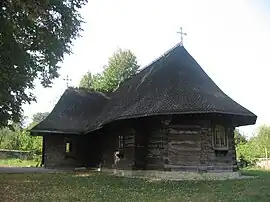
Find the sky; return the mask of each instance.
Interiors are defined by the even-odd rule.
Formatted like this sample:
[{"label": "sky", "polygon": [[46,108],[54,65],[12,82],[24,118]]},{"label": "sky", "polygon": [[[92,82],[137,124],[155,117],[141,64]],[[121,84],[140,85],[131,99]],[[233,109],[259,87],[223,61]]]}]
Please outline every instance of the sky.
[{"label": "sky", "polygon": [[37,80],[34,92],[38,102],[23,106],[25,116],[32,117],[33,113],[51,111],[66,88],[66,82],[63,80],[67,75],[73,80],[69,82],[71,86],[78,86],[81,77],[88,71],[95,73],[100,72],[110,56],[119,48],[129,49],[137,56],[139,64],[143,67],[150,63],[169,49],[180,42],[180,35],[176,33],[183,27],[183,31],[188,34],[184,38],[184,46],[187,50],[221,89],[234,100],[254,113],[258,116],[257,123],[252,126],[239,127],[239,130],[248,136],[254,135],[261,124],[270,124],[270,93],[269,89],[270,83],[270,11],[270,2],[266,0],[229,0],[223,1],[207,0],[107,0],[89,0],[89,3],[80,11],[84,19],[82,37],[74,40],[73,55],[66,55],[59,71],[61,76],[55,80],[51,88],[44,89]]}]

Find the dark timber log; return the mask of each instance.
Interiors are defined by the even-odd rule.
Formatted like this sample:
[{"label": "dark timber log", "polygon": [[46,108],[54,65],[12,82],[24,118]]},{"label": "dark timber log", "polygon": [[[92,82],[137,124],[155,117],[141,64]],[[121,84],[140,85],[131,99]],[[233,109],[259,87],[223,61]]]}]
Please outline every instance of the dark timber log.
[{"label": "dark timber log", "polygon": [[205,120],[179,119],[163,119],[157,120],[150,122],[150,118],[144,121],[132,120],[126,125],[119,127],[115,131],[109,130],[107,131],[110,133],[106,139],[107,145],[104,152],[105,162],[106,167],[113,167],[113,160],[109,160],[113,156],[113,152],[118,149],[118,135],[123,135],[124,139],[124,148],[120,149],[124,156],[119,162],[117,168],[122,169],[148,169],[172,171],[220,172],[223,171],[232,171],[237,169],[236,163],[235,148],[233,134],[234,128],[224,123],[222,124],[226,129],[226,133],[229,145],[227,150],[220,154],[213,148],[213,133],[214,129],[218,123]]}]

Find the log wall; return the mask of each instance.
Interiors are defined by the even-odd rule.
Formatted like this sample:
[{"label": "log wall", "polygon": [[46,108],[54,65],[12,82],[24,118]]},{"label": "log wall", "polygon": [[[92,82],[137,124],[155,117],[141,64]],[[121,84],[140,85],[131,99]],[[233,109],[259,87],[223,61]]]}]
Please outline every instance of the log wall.
[{"label": "log wall", "polygon": [[200,164],[201,150],[201,128],[196,125],[182,125],[174,124],[169,126],[168,141],[168,163],[164,165],[167,168],[171,168],[171,170],[197,170],[197,168]]},{"label": "log wall", "polygon": [[[211,120],[190,118],[183,117],[181,120],[175,119],[156,119],[152,122],[148,120],[140,121],[134,121],[135,123],[124,124],[120,127],[115,127],[115,130],[108,130],[108,134],[103,143],[104,144],[103,159],[102,164],[104,168],[109,168],[146,170],[179,171],[212,172],[233,171],[237,170],[235,148],[233,134],[234,128],[229,125],[226,126],[229,145],[228,152],[223,156],[218,156],[212,144],[213,130],[217,124],[226,125],[219,121],[219,123],[214,123]],[[123,153],[124,157],[115,161],[114,152],[119,151]],[[119,135],[124,136],[124,148],[119,148]]]},{"label": "log wall", "polygon": [[[111,133],[109,132],[105,132],[105,134],[104,138],[102,142],[102,146],[103,150],[102,159],[101,163],[103,168],[107,168],[128,169],[132,169],[134,165],[135,138],[135,134],[134,134],[132,129],[130,128],[127,129],[123,128],[122,129],[115,132],[115,131]],[[119,148],[119,136],[123,136],[123,148]],[[118,151],[123,155],[122,159],[115,156],[115,152],[116,152]]]},{"label": "log wall", "polygon": [[123,148],[120,149],[120,152],[124,155],[123,158],[119,159],[119,162],[117,163],[117,167],[121,169],[126,169],[130,170],[133,169],[134,163],[134,158],[135,152],[134,154],[135,149],[134,144],[135,146],[135,135],[133,132],[133,130],[126,130],[123,135]]},{"label": "log wall", "polygon": [[115,134],[113,135],[106,135],[103,140],[102,147],[102,159],[101,163],[103,168],[114,168],[114,154],[118,149],[118,139],[116,135]]},{"label": "log wall", "polygon": [[44,147],[44,166],[49,168],[68,167],[72,167],[77,166],[76,153],[76,147],[73,147],[73,152],[74,152],[72,156],[67,156],[65,152],[65,139],[63,136],[59,136],[52,134],[54,135],[48,136],[44,136],[43,141]]},{"label": "log wall", "polygon": [[234,128],[230,127],[225,128],[227,129],[226,133],[228,137],[228,145],[229,147],[226,155],[224,155],[218,156],[213,148],[212,143],[212,133],[213,129],[211,128],[205,129],[203,130],[208,131],[208,134],[202,136],[203,139],[205,143],[205,147],[202,151],[203,153],[203,150],[205,154],[205,158],[207,158],[207,160],[203,166],[206,166],[207,171],[214,171],[218,172],[225,171],[235,171],[236,168],[237,170],[236,156],[234,138]]},{"label": "log wall", "polygon": [[[83,166],[88,167],[96,167],[100,162],[101,156],[100,143],[98,137],[92,134],[91,135],[77,136],[68,136],[55,134],[51,134],[43,137],[43,152],[44,166],[49,168],[66,167],[79,167]],[[71,147],[72,151],[70,153],[66,153],[66,143],[67,141],[71,143]]]},{"label": "log wall", "polygon": [[164,165],[165,157],[167,156],[166,151],[166,149],[165,149],[167,145],[166,133],[167,133],[166,129],[161,129],[159,130],[155,130],[150,133],[150,136],[148,142],[147,152],[146,156],[147,162],[147,166],[146,166],[148,170],[162,170],[164,169]]},{"label": "log wall", "polygon": [[92,134],[87,134],[77,137],[76,154],[76,159],[79,163],[81,166],[90,167],[96,167],[100,164],[102,156],[102,144],[101,140],[102,134],[97,133],[90,133]]},{"label": "log wall", "polygon": [[233,128],[227,127],[227,131],[229,148],[228,151],[224,151],[225,155],[218,156],[212,144],[213,132],[214,125],[207,125],[209,126],[203,125],[169,125],[168,142],[168,160],[165,164],[165,168],[169,169],[172,171],[183,171],[212,172],[232,171],[236,171],[236,158],[234,142],[233,133]]}]

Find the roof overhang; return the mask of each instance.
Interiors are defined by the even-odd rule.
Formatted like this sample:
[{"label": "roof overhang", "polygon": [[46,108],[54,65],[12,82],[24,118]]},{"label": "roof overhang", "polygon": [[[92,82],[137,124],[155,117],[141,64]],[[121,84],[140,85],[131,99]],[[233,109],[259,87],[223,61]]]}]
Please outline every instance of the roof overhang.
[{"label": "roof overhang", "polygon": [[77,135],[81,134],[83,133],[77,132],[72,132],[68,131],[70,132],[65,131],[49,130],[29,130],[31,136],[42,136],[47,133],[48,135],[49,133],[62,134]]},{"label": "roof overhang", "polygon": [[235,127],[245,126],[249,125],[253,125],[256,123],[257,117],[256,115],[251,113],[250,115],[242,114],[231,113],[227,113],[216,111],[211,111],[206,113],[204,112],[197,111],[195,112],[183,112],[185,113],[179,112],[181,113],[173,112],[167,112],[148,114],[144,114],[129,116],[119,117],[115,119],[106,121],[99,125],[95,127],[89,129],[89,128],[84,131],[84,135],[85,134],[98,130],[102,128],[106,125],[112,122],[116,121],[133,119],[146,117],[157,116],[177,115],[183,115],[181,116],[192,115],[202,115],[207,116],[212,115],[219,116],[223,116],[230,120],[230,123]]}]

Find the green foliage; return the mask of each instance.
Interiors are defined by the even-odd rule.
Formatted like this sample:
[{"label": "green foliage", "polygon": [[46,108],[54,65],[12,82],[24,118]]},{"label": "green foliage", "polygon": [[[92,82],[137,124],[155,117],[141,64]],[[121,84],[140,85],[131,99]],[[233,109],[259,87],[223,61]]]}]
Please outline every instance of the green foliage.
[{"label": "green foliage", "polygon": [[23,129],[16,125],[15,127],[14,125],[14,130],[10,130],[9,128],[3,128],[0,132],[0,139],[1,137],[0,148],[3,149],[20,150],[27,151],[32,151],[37,154],[41,154],[42,148],[42,137],[38,137],[30,136],[30,133],[25,130],[29,129]]},{"label": "green foliage", "polygon": [[49,114],[49,112],[43,112],[45,113],[39,112],[37,114],[36,112],[33,116],[33,121],[34,123],[38,123],[45,119]]},{"label": "green foliage", "polygon": [[7,144],[7,140],[10,136],[11,130],[9,128],[5,127],[6,128],[2,128],[0,131],[0,148],[5,148]]},{"label": "green foliage", "polygon": [[42,137],[29,136],[31,135],[28,131],[28,130],[35,126],[38,122],[43,120],[47,115],[48,113],[46,112],[44,113],[37,113],[33,115],[33,119],[34,121],[26,128],[21,128],[19,124],[14,124],[13,127],[14,130],[11,130],[7,127],[2,128],[0,131],[0,148],[3,149],[19,150],[28,151],[32,151],[36,154],[41,154],[42,150]]},{"label": "green foliage", "polygon": [[241,157],[241,159],[247,161],[248,164],[254,164],[256,162],[257,158],[260,158],[261,156],[260,149],[260,145],[255,141],[253,140],[251,140],[246,143],[238,144],[236,148],[236,152],[238,157]]},{"label": "green foliage", "polygon": [[99,74],[93,75],[89,72],[86,73],[82,78],[79,84],[79,88],[80,87],[86,88],[102,92],[112,92],[118,88],[124,81],[132,76],[138,71],[139,65],[137,64],[137,60],[135,55],[129,50],[124,50],[120,49],[114,53],[109,59],[107,66],[105,66],[103,72]]},{"label": "green foliage", "polygon": [[248,140],[244,138],[245,137],[238,132],[240,131],[235,131],[236,151],[238,159],[240,159],[244,160],[250,164],[254,164],[258,159],[259,158],[265,158],[266,156],[266,151],[268,151],[268,156],[269,158],[270,150],[270,126],[266,126],[264,125],[260,127],[257,135]]},{"label": "green foliage", "polygon": [[243,144],[247,143],[247,139],[244,135],[240,133],[238,129],[237,128],[234,132],[235,145],[242,144]]},{"label": "green foliage", "polygon": [[0,7],[0,71],[0,107],[1,111],[0,120],[0,127],[10,126],[14,123],[20,122],[22,118],[22,104],[36,100],[31,90],[35,87],[33,83],[36,78],[41,79],[41,82],[44,87],[49,87],[53,79],[58,77],[59,62],[63,61],[64,54],[71,54],[72,40],[78,37],[81,30],[82,19],[78,11],[81,7],[87,3],[87,0],[65,0],[61,1],[53,0],[40,0],[36,1],[32,0],[0,0]]},{"label": "green foliage", "polygon": [[91,89],[92,87],[92,76],[91,72],[87,72],[81,79],[79,83],[79,86],[82,88],[86,88]]},{"label": "green foliage", "polygon": [[[257,134],[256,140],[260,143],[260,149],[261,155],[262,153],[264,158],[266,154],[265,153],[266,149],[270,154],[270,126],[269,126],[264,125],[259,128],[258,136]],[[268,156],[269,158],[269,153]]]}]

